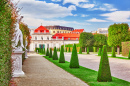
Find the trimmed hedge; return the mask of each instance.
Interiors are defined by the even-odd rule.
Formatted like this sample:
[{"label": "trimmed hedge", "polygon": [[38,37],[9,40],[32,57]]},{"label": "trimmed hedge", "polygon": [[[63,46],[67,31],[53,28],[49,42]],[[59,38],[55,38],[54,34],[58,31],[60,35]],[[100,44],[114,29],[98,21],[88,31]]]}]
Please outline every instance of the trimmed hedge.
[{"label": "trimmed hedge", "polygon": [[49,56],[49,49],[47,48],[46,56]]},{"label": "trimmed hedge", "polygon": [[98,55],[99,56],[101,56],[101,48],[99,48]]},{"label": "trimmed hedge", "polygon": [[79,68],[79,62],[77,53],[76,44],[74,44],[71,56],[70,64],[69,67],[72,68]]},{"label": "trimmed hedge", "polygon": [[59,63],[65,63],[65,59],[64,55],[63,46],[61,46],[61,49],[59,59]]},{"label": "trimmed hedge", "polygon": [[87,47],[87,54],[89,54],[89,47]]},{"label": "trimmed hedge", "polygon": [[11,62],[12,46],[12,42],[13,34],[15,29],[15,25],[16,19],[15,17],[11,17],[12,15],[12,11],[13,7],[11,6],[13,6],[10,2],[9,4],[9,0],[0,0],[0,86],[8,86],[9,84],[9,82],[11,78]]},{"label": "trimmed hedge", "polygon": [[53,57],[52,55],[53,60],[58,60],[57,52],[56,47],[54,48]]},{"label": "trimmed hedge", "polygon": [[130,59],[130,50],[129,52],[128,59]]},{"label": "trimmed hedge", "polygon": [[108,58],[107,53],[106,45],[104,45],[102,51],[102,55],[101,56],[99,68],[98,73],[97,81],[102,82],[108,82],[112,81],[111,73],[110,69],[109,62]]},{"label": "trimmed hedge", "polygon": [[115,51],[115,47],[113,47],[112,52],[112,57],[116,57]]},{"label": "trimmed hedge", "polygon": [[49,58],[52,58],[52,48],[50,48],[50,51]]},{"label": "trimmed hedge", "polygon": [[82,51],[80,46],[79,54],[82,54]]}]

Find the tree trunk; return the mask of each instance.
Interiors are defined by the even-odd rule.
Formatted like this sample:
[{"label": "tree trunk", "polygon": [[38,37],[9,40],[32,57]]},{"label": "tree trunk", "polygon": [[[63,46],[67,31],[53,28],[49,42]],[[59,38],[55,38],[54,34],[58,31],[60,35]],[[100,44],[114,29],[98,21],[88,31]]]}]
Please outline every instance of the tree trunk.
[{"label": "tree trunk", "polygon": [[86,50],[86,46],[85,48],[85,52],[88,52]]},{"label": "tree trunk", "polygon": [[117,46],[117,54],[120,55],[120,48],[121,47]]}]

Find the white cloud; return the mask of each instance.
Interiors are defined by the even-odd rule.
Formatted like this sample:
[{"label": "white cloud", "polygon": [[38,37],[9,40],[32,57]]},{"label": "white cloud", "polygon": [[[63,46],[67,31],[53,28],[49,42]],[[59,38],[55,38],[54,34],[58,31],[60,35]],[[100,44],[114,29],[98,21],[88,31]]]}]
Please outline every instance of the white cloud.
[{"label": "white cloud", "polygon": [[101,5],[101,6],[93,8],[92,10],[96,10],[109,11],[115,11],[119,9],[114,8],[113,5],[105,3]]},{"label": "white cloud", "polygon": [[79,5],[80,2],[88,2],[88,0],[64,0],[63,3],[64,4],[69,3],[77,5]]},{"label": "white cloud", "polygon": [[[21,0],[19,4],[18,3],[18,7],[23,7],[22,11],[21,9],[21,14],[23,14],[25,16],[40,18],[54,18],[61,17],[72,16],[74,15],[70,12],[73,10],[76,10],[76,7],[73,5],[72,5],[67,8],[68,7],[63,7],[58,4],[51,3],[47,3],[44,1],[29,0]],[[15,0],[15,2],[17,1],[19,0]]]},{"label": "white cloud", "polygon": [[85,21],[92,22],[107,22],[109,21],[99,19],[93,18],[89,20],[87,20]]},{"label": "white cloud", "polygon": [[72,5],[71,5],[67,8],[70,10],[76,10],[76,6]]},{"label": "white cloud", "polygon": [[86,17],[90,15],[88,15],[82,14],[81,17]]},{"label": "white cloud", "polygon": [[[78,25],[76,24],[81,25],[91,25],[88,23],[80,23],[75,21],[71,21],[57,20],[52,20],[48,21],[50,20],[38,19],[29,17],[25,17],[24,19],[24,23],[25,23],[31,27],[37,27],[41,25],[41,22],[43,26],[46,25],[61,25],[65,26],[63,25],[67,26],[71,26],[73,24],[74,25]],[[34,23],[34,21],[35,21],[35,22]]]},{"label": "white cloud", "polygon": [[94,4],[82,4],[84,3],[77,5],[82,8],[92,8],[96,5]]},{"label": "white cloud", "polygon": [[60,2],[62,0],[50,0],[56,2]]},{"label": "white cloud", "polygon": [[102,14],[100,15],[103,16],[107,17],[107,19],[112,21],[115,22],[130,22],[130,11],[116,11],[114,12]]},{"label": "white cloud", "polygon": [[75,16],[79,16],[76,14],[72,15]]}]

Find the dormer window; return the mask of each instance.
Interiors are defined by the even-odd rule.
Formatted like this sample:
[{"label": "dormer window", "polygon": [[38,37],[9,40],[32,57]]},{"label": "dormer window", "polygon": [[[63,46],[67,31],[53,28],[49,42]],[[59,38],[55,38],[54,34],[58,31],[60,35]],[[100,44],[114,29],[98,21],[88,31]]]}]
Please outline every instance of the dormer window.
[{"label": "dormer window", "polygon": [[78,40],[78,38],[75,39]]},{"label": "dormer window", "polygon": [[70,40],[70,38],[67,39]]}]

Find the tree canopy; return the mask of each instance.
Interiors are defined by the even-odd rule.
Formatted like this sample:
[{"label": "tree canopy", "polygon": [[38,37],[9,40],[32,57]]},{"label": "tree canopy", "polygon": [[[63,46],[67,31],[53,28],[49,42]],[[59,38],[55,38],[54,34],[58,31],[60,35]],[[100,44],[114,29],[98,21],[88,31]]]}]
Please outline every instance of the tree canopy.
[{"label": "tree canopy", "polygon": [[108,41],[107,41],[109,46],[121,46],[121,42],[123,42],[127,40],[126,38],[128,35],[128,29],[129,27],[127,23],[124,23],[120,24],[114,24],[109,26],[108,33]]},{"label": "tree canopy", "polygon": [[92,33],[84,32],[80,34],[80,37],[79,42],[81,47],[92,46],[94,42],[94,37]]},{"label": "tree canopy", "polygon": [[94,37],[95,43],[94,41],[94,46],[99,47],[105,45],[107,45],[107,36],[106,36],[102,34],[95,34]]}]

